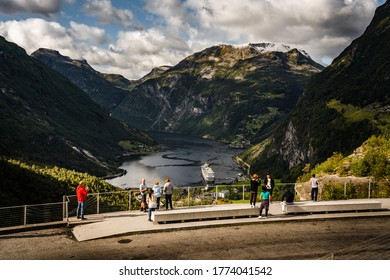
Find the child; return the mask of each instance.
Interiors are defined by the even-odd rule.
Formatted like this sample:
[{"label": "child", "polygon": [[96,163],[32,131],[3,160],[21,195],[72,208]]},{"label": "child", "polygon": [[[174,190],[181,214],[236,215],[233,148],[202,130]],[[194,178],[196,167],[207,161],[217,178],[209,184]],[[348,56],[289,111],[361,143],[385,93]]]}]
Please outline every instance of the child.
[{"label": "child", "polygon": [[[260,193],[260,197],[261,203],[260,208],[259,219],[264,218],[266,218],[267,220],[268,216],[269,206],[271,199],[272,198],[270,193],[264,185],[262,188],[262,192]],[[265,207],[265,217],[262,216],[262,212]]]},{"label": "child", "polygon": [[153,189],[151,189],[149,195],[147,196],[148,208],[148,221],[152,221],[151,218],[151,212],[156,210],[157,208],[157,199],[154,193]]}]

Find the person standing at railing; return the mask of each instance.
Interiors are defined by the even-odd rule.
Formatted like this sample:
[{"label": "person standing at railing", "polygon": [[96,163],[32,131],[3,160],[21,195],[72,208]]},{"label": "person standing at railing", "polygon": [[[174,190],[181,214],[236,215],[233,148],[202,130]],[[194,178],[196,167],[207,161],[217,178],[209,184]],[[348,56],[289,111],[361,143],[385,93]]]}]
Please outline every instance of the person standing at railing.
[{"label": "person standing at railing", "polygon": [[168,210],[168,204],[172,210],[173,209],[172,202],[173,187],[172,183],[171,183],[169,178],[166,178],[166,182],[163,188],[163,191],[165,195],[165,202],[166,210]]},{"label": "person standing at railing", "polygon": [[146,201],[147,189],[148,189],[146,184],[146,180],[145,179],[141,179],[141,183],[139,187],[141,195],[141,206],[140,211],[146,212]]},{"label": "person standing at railing", "polygon": [[264,183],[271,196],[272,196],[273,188],[274,190],[275,184],[273,177],[272,179],[270,173],[267,173],[266,177],[264,181]]},{"label": "person standing at railing", "polygon": [[256,202],[258,191],[258,187],[260,184],[259,178],[257,174],[253,174],[253,175],[250,182],[250,207],[252,208],[256,207]]},{"label": "person standing at railing", "polygon": [[78,187],[76,188],[76,192],[78,204],[76,213],[77,215],[77,219],[86,219],[84,216],[85,212],[86,200],[87,195],[89,191],[89,189],[87,185],[84,189],[84,185],[83,181],[80,181]]},{"label": "person standing at railing", "polygon": [[162,191],[161,186],[160,186],[158,181],[156,180],[154,183],[154,185],[152,189],[154,193],[157,200],[157,211],[159,208],[162,195]]},{"label": "person standing at railing", "polygon": [[310,178],[311,188],[312,186],[311,193],[311,199],[314,203],[315,202],[317,201],[318,191],[318,180],[315,176],[315,174],[313,174],[311,180]]}]

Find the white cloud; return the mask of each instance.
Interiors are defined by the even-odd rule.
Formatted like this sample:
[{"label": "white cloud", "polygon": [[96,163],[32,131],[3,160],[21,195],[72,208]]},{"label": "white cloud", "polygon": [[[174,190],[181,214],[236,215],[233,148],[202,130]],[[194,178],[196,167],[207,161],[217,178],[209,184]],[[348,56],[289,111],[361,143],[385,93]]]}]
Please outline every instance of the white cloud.
[{"label": "white cloud", "polygon": [[47,16],[51,14],[59,12],[62,2],[72,2],[72,0],[0,0],[0,12],[8,13],[25,12],[29,12],[41,14]]},{"label": "white cloud", "polygon": [[72,49],[73,41],[72,37],[68,33],[66,29],[58,23],[36,18],[32,18],[22,21],[14,21],[0,22],[0,35],[4,36],[8,40],[13,42],[26,49],[29,54],[41,47],[55,49],[61,46],[61,49]]},{"label": "white cloud", "polygon": [[[328,0],[302,0],[298,1],[292,0],[265,0],[261,1],[251,0],[210,1],[204,2],[193,0],[188,0],[183,4],[191,10],[192,19],[197,20],[198,32],[191,37],[191,41],[206,40],[211,37],[210,42],[218,40],[222,42],[234,42],[239,44],[247,42],[266,42],[285,43],[305,49],[313,57],[320,61],[323,56],[335,57],[355,38],[362,34],[365,28],[370,21],[378,4],[377,0],[338,1]],[[161,11],[157,9],[156,14],[161,15]],[[165,21],[169,28],[169,20]],[[319,42],[323,43],[321,48]]]},{"label": "white cloud", "polygon": [[84,10],[86,14],[90,16],[97,17],[101,23],[106,24],[120,23],[123,27],[127,28],[140,29],[141,27],[134,23],[134,17],[133,13],[129,10],[125,9],[118,9],[112,6],[111,0],[87,0],[84,6]]},{"label": "white cloud", "polygon": [[[115,34],[107,35],[105,29],[88,26],[80,22],[71,21],[68,28],[57,23],[40,19],[29,19],[22,21],[14,21],[0,22],[0,34],[23,47],[30,53],[40,47],[53,48],[73,58],[84,58],[99,71],[121,74],[131,79],[138,79],[147,73],[154,67],[164,65],[174,65],[187,56],[210,46],[222,43],[244,44],[250,42],[266,42],[283,43],[306,50],[317,62],[327,63],[334,58],[354,39],[362,34],[371,19],[378,4],[377,0],[352,0],[344,1],[322,0],[233,0],[225,1],[211,0],[207,1],[191,0],[145,0],[145,10],[151,20],[152,26],[144,29],[120,30]],[[111,0],[88,0],[84,7],[89,14],[97,17],[101,22],[112,23],[119,22],[124,26],[134,25],[134,15],[128,10],[120,10],[112,6]]]},{"label": "white cloud", "polygon": [[80,24],[73,21],[71,21],[70,24],[70,32],[72,37],[82,41],[91,42],[100,45],[106,42],[107,38],[104,29],[102,29],[95,27],[91,27],[84,24]]}]

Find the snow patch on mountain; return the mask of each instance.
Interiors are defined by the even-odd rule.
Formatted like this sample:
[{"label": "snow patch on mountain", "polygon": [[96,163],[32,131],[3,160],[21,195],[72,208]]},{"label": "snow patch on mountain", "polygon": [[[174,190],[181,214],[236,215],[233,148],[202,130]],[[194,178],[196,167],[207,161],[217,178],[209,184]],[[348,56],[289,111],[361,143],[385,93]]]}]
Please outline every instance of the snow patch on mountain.
[{"label": "snow patch on mountain", "polygon": [[[284,44],[270,43],[248,43],[250,44],[234,45],[233,46],[233,47],[238,48],[248,48],[248,47],[252,48],[261,53],[264,52],[288,52],[292,50],[294,48]],[[297,50],[307,57],[310,58],[309,54],[304,50],[300,49]]]}]

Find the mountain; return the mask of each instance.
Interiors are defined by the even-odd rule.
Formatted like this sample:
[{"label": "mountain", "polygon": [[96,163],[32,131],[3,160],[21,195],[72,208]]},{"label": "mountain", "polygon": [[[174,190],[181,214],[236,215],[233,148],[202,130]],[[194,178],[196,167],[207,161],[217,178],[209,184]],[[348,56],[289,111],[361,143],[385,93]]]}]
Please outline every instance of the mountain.
[{"label": "mountain", "polygon": [[254,170],[265,170],[270,168],[280,175],[288,173],[289,168],[299,172],[303,164],[309,163],[314,165],[324,160],[336,152],[349,154],[372,135],[381,135],[390,136],[390,2],[388,1],[377,9],[374,17],[362,36],[353,41],[326,69],[311,78],[302,96],[294,109],[267,141],[254,146],[243,154],[243,159],[251,164]]},{"label": "mountain", "polygon": [[102,106],[111,111],[125,98],[132,86],[130,81],[119,75],[107,74],[103,74],[93,69],[86,60],[76,60],[66,56],[61,55],[59,51],[41,48],[31,54],[31,56],[37,59],[63,75],[73,82],[77,86],[87,93],[90,98]]},{"label": "mountain", "polygon": [[272,44],[249,44],[240,46],[224,45],[213,46],[186,58],[173,67],[162,68],[152,71],[143,82],[136,86],[112,112],[113,116],[141,129],[150,130],[171,131],[203,136],[239,145],[260,139],[272,131],[277,123],[294,107],[308,79],[312,75],[321,71],[323,67],[314,61],[305,53],[287,46],[279,46]]},{"label": "mountain", "polygon": [[108,111],[94,102],[81,90],[66,78],[34,58],[27,55],[24,49],[0,37],[0,155],[8,158],[12,158],[49,165],[56,165],[96,175],[105,175],[112,172],[118,172],[117,167],[120,157],[130,154],[142,152],[149,147],[156,145],[150,137],[138,130],[122,123],[110,117]]}]

